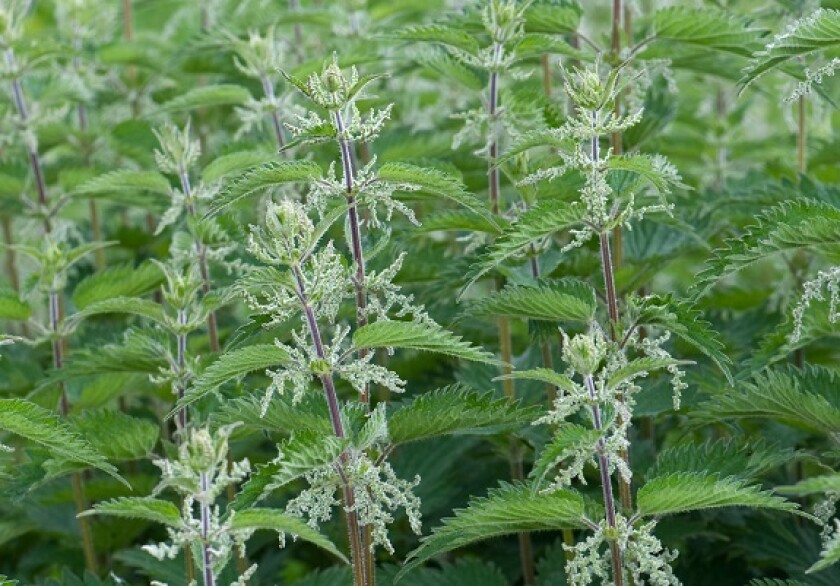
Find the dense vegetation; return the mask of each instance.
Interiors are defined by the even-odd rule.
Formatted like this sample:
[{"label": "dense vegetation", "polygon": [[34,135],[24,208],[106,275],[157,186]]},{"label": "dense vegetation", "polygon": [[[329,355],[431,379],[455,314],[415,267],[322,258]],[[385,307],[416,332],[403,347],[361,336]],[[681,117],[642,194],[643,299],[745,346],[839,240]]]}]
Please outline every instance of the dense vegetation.
[{"label": "dense vegetation", "polygon": [[105,584],[357,586],[810,585],[840,585],[840,449],[840,346],[840,179],[836,68],[840,67],[840,5],[799,0],[654,3],[650,0],[575,3],[570,0],[4,0],[0,5],[3,98],[0,102],[0,219],[4,260],[0,296],[0,584]]}]

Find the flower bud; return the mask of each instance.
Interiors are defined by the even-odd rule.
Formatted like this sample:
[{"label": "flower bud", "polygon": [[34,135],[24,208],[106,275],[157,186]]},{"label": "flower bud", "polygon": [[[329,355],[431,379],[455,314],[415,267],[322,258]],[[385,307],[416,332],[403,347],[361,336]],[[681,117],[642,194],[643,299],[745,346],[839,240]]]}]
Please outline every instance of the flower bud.
[{"label": "flower bud", "polygon": [[574,370],[584,376],[592,375],[597,371],[606,354],[606,345],[599,334],[581,334],[574,336],[571,340],[564,338],[564,358]]}]

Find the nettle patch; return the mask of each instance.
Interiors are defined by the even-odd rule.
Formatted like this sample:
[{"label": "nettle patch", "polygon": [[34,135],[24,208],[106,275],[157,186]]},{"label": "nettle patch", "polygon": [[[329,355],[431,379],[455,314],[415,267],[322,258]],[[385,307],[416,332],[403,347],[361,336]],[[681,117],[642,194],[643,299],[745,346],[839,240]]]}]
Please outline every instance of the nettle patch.
[{"label": "nettle patch", "polygon": [[0,294],[0,584],[317,585],[343,586],[832,585],[840,584],[839,455],[840,179],[836,140],[840,14],[834,3],[700,3],[531,1],[225,0],[7,0],[0,5],[3,95],[0,106],[0,219],[4,260]]}]

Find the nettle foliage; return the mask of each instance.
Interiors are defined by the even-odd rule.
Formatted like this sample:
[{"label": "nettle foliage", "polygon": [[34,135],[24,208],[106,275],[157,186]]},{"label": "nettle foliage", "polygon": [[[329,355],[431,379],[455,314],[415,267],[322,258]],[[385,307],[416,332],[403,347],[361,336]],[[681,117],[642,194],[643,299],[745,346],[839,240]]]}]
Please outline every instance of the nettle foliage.
[{"label": "nettle foliage", "polygon": [[0,284],[0,584],[58,584],[451,586],[840,584],[838,330],[840,311],[840,205],[835,136],[840,13],[830,4],[741,2],[717,6],[559,0],[386,1],[382,0],[199,1],[9,0],[0,4],[0,228],[4,261]]}]

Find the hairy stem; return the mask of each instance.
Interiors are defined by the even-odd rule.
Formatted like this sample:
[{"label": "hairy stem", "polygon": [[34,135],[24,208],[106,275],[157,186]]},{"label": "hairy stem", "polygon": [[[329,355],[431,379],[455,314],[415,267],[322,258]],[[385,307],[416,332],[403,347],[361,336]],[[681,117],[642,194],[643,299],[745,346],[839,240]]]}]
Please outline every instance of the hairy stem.
[{"label": "hairy stem", "polygon": [[[42,163],[37,149],[31,143],[26,146],[37,194],[37,201],[45,214],[44,221],[45,232],[49,233],[53,230],[48,207],[48,198]],[[5,52],[6,63],[11,74],[11,84],[13,100],[21,123],[25,127],[29,122],[29,117],[27,105],[17,68],[17,63],[13,48],[8,48]]]},{"label": "hairy stem", "polygon": [[[355,499],[352,485],[343,468],[350,459],[345,451],[340,458],[341,464],[336,467],[342,480],[345,517],[347,522],[354,577],[354,586],[371,586],[373,577],[369,574],[357,512],[355,510]],[[296,286],[295,293],[303,308],[309,332],[317,357],[322,360],[326,359],[321,333],[313,308],[310,302],[303,277],[299,266],[293,266],[292,270]],[[334,435],[338,438],[346,437],[333,378],[329,372],[319,375],[324,391]]]},{"label": "hairy stem", "polygon": [[212,566],[212,557],[209,540],[210,524],[210,505],[206,502],[206,498],[209,488],[209,478],[207,472],[200,472],[200,481],[202,493],[202,499],[199,504],[200,510],[201,533],[202,539],[203,575],[204,586],[215,586],[215,578]]},{"label": "hairy stem", "polygon": [[12,247],[14,244],[14,240],[11,219],[5,216],[0,219],[0,226],[2,226],[4,249],[5,247],[5,256],[6,272],[12,288],[15,292],[20,292],[20,277],[17,264],[17,257],[15,251]]},{"label": "hairy stem", "polygon": [[[286,143],[285,139],[277,110],[272,105],[272,109],[270,113],[271,121],[278,147],[282,153]],[[273,105],[276,98],[273,84],[266,74],[261,77],[264,94]]]},{"label": "hairy stem", "polygon": [[[207,258],[207,248],[203,242],[196,240],[194,246],[199,263],[199,269],[202,282],[202,287],[204,294],[209,293],[211,287],[210,282],[209,268]],[[180,181],[185,198],[189,202],[186,207],[188,214],[193,218],[197,217],[196,209],[192,200],[192,191],[191,184],[188,173],[182,168],[179,174]],[[217,321],[215,312],[211,311],[208,315],[207,324],[210,350],[215,353],[220,351],[220,345],[218,336]]]},{"label": "hairy stem", "polygon": [[[347,201],[349,206],[348,215],[350,230],[351,250],[355,268],[353,279],[353,283],[355,291],[356,317],[358,327],[362,327],[367,324],[367,301],[365,260],[361,240],[361,231],[357,203],[354,192],[354,171],[350,141],[346,137],[346,129],[343,118],[339,111],[334,111],[334,121],[337,132],[341,156],[343,179]],[[368,385],[365,385],[360,397],[361,402],[368,404],[370,399]],[[360,358],[365,358],[368,353],[367,349],[361,348],[358,353]]]},{"label": "hairy stem", "polygon": [[800,174],[804,174],[807,170],[807,151],[806,147],[807,137],[806,98],[804,95],[803,95],[798,98],[797,105],[797,169]]},{"label": "hairy stem", "polygon": [[[610,339],[614,342],[618,342],[619,313],[614,274],[613,258],[610,248],[609,233],[602,229],[599,234],[601,263],[602,267],[609,321]],[[632,509],[632,496],[631,487],[629,483],[621,479],[619,486],[622,506],[628,511]],[[600,166],[600,149],[598,136],[593,136],[590,141],[591,158],[596,168]],[[623,449],[620,454],[623,460],[629,464],[629,453]],[[592,112],[592,124],[594,129],[597,121],[597,112]],[[623,403],[623,396],[617,399]]]},{"label": "hairy stem", "polygon": [[[177,336],[177,354],[176,358],[177,362],[178,375],[181,380],[178,389],[178,401],[180,402],[185,396],[187,384],[185,378],[187,343],[187,335],[179,333]],[[187,413],[187,407],[182,407],[177,414],[177,425],[179,433],[179,441],[183,441],[186,439]],[[178,323],[182,326],[186,324],[187,320],[186,310],[178,309]]]},{"label": "hairy stem", "polygon": [[[499,90],[499,71],[495,65],[490,74],[488,104],[491,137],[489,149],[488,176],[489,195],[492,213],[496,215],[500,214],[500,174],[497,164],[499,152],[498,108]],[[529,586],[534,583],[535,571],[533,559],[533,548],[529,533],[518,534],[521,567],[525,586]],[[507,317],[499,317],[498,322],[501,360],[503,361],[502,374],[509,375],[512,371],[512,345],[510,321]],[[521,480],[524,476],[522,469],[521,458],[515,445],[511,443],[510,463],[513,480]],[[509,400],[515,399],[515,385],[513,379],[505,378],[502,382],[504,393]],[[502,44],[496,43],[493,48],[494,64],[498,64],[503,50]],[[503,285],[500,279],[496,281],[496,288],[501,289]]]},{"label": "hairy stem", "polygon": [[[603,435],[598,441],[596,446],[598,463],[602,487],[602,493],[607,523],[611,529],[616,529],[617,523],[615,501],[613,494],[612,480],[609,472],[610,464],[605,442]],[[594,430],[603,431],[603,426],[600,407],[597,402],[597,393],[592,375],[585,375],[584,380],[592,405],[591,411]],[[617,541],[612,538],[609,543],[613,572],[613,579],[616,586],[624,586],[624,576],[621,550]]]}]

